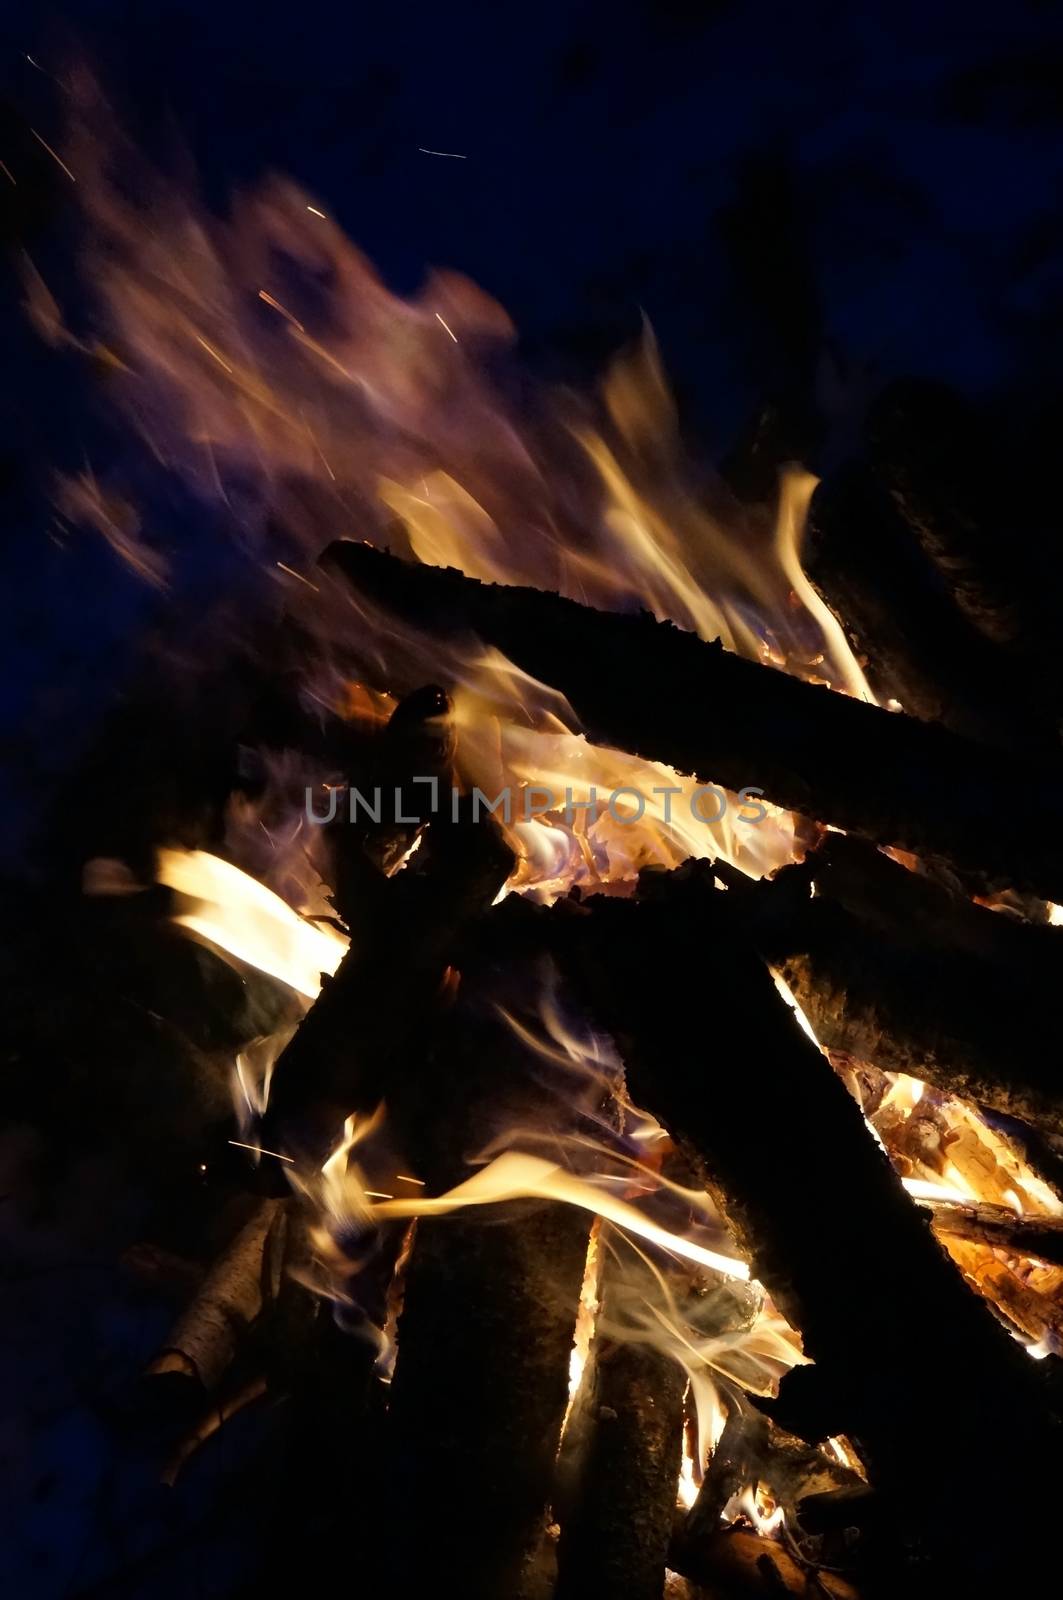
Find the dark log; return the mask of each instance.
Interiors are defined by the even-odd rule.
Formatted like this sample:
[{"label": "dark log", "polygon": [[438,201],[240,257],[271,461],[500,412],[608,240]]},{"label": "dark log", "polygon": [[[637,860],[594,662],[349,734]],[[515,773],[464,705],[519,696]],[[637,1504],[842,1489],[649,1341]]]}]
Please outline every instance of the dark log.
[{"label": "dark log", "polygon": [[375,1375],[376,1346],[338,1323],[333,1305],[306,1285],[312,1256],[311,1233],[312,1213],[294,1198],[287,1203],[280,1277],[276,1297],[256,1333],[273,1407],[274,1432],[267,1456],[268,1474],[256,1524],[257,1571],[240,1596],[274,1592],[317,1592],[335,1577],[337,1531],[356,1526],[359,1543],[367,1544],[382,1460],[385,1388]]},{"label": "dark log", "polygon": [[756,785],[779,804],[882,843],[952,860],[989,883],[1014,885],[1063,900],[1063,860],[1056,823],[1063,808],[1063,766],[1024,761],[1021,789],[1000,779],[1000,755],[941,728],[884,711],[750,662],[648,616],[599,613],[547,592],[482,584],[450,569],[404,563],[366,544],[339,541],[323,558],[358,588],[401,618],[449,635],[475,634],[566,694],[591,739],[670,764],[736,791]]},{"label": "dark log", "polygon": [[[571,1470],[576,1483],[563,1516],[558,1556],[557,1600],[593,1595],[608,1600],[660,1600],[676,1502],[681,1456],[686,1374],[674,1360],[647,1344],[619,1343],[600,1333],[593,1341],[573,1417],[579,1428],[579,1443]],[[601,1308],[607,1317],[613,1287],[614,1263],[607,1259],[602,1273]]]},{"label": "dark log", "polygon": [[683,1525],[683,1538],[689,1540],[713,1538],[719,1531],[721,1515],[731,1498],[756,1481],[758,1463],[766,1450],[770,1420],[753,1408],[743,1405],[733,1396],[725,1425],[707,1466],[701,1489]]},{"label": "dark log", "polygon": [[[460,1573],[462,1593],[474,1600],[525,1596],[533,1582],[529,1564],[541,1540],[568,1391],[568,1371],[592,1219],[588,1214],[555,1202],[519,1201],[436,1219],[420,1217],[406,1275],[394,1376],[389,1393],[388,1435],[380,1475],[383,1492],[380,1584],[397,1594],[435,1593],[440,1571]],[[499,1014],[476,974],[465,971],[459,1002],[427,1043],[420,1066],[414,1061],[388,1110],[406,1167],[426,1180],[426,1193],[444,1191],[469,1175],[468,1161],[500,1134],[517,1127],[557,1132],[557,1094]]]},{"label": "dark log", "polygon": [[728,911],[787,982],[823,1047],[888,1070],[905,1072],[942,1090],[1059,1133],[1063,1130],[1063,1090],[1053,1045],[1058,1026],[1056,996],[1063,957],[1063,937],[1055,927],[1031,925],[979,906],[855,841],[834,835],[800,865],[784,869],[769,882],[751,884],[728,872]]},{"label": "dark log", "polygon": [[[690,864],[653,885],[644,874],[638,902],[598,899],[592,911],[549,913],[575,926],[566,959],[620,1046],[633,1099],[653,1112],[700,1168],[772,1299],[801,1332],[814,1380],[833,1395],[842,1431],[852,1438],[881,1492],[888,1494],[899,1521],[961,1572],[975,1560],[980,1572],[1015,1573],[1015,1553],[999,1511],[1013,1491],[1015,1461],[1059,1486],[1058,1431],[1042,1410],[1039,1376],[1026,1356],[964,1284],[931,1234],[929,1219],[908,1199],[838,1075],[802,1032],[757,955],[739,942],[720,910],[710,868]],[[940,1512],[940,1460],[924,1444],[926,1392],[949,1395],[948,1446],[958,1459],[979,1460],[979,1472],[967,1485],[966,1516],[981,1530],[976,1552],[963,1548],[967,1536]]]},{"label": "dark log", "polygon": [[810,1534],[834,1533],[848,1528],[863,1529],[884,1521],[884,1508],[880,1499],[870,1487],[865,1485],[847,1486],[808,1494],[800,1499],[797,1510],[802,1528]]},{"label": "dark log", "polygon": [[[462,929],[491,905],[511,870],[513,857],[491,817],[478,820],[464,801],[455,812],[448,802],[427,824],[423,845],[403,870],[394,874],[396,847],[410,843],[403,831],[388,825],[384,806],[390,803],[391,778],[437,776],[446,764],[445,698],[433,689],[415,694],[397,708],[388,731],[401,730],[399,741],[385,741],[369,787],[384,775],[388,779],[380,829],[370,834],[346,821],[337,822],[340,908],[352,928],[352,946],[275,1065],[268,1109],[259,1133],[263,1149],[310,1156],[316,1166],[334,1144],[345,1117],[355,1110],[371,1110],[390,1090],[401,1062],[446,997],[446,977]],[[266,1181],[285,1181],[267,1159]],[[426,785],[418,791],[423,801],[431,797]],[[402,806],[413,805],[408,787]]]},{"label": "dark log", "polygon": [[1059,733],[1051,710],[1030,671],[986,639],[955,604],[912,533],[864,462],[851,461],[819,484],[812,498],[802,559],[807,574],[840,623],[881,702],[894,699],[913,717],[941,723],[964,736],[1013,750],[1042,748],[1047,755],[1058,749]]}]

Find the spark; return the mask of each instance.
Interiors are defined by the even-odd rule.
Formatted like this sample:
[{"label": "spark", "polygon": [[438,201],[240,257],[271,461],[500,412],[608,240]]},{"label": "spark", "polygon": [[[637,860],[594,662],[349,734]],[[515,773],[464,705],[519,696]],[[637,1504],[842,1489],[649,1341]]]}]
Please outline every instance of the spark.
[{"label": "spark", "polygon": [[232,1146],[249,1150],[260,1156],[270,1156],[293,1165],[295,1159],[281,1153],[248,1143],[229,1139],[228,1143]]},{"label": "spark", "polygon": [[425,1186],[425,1181],[417,1179],[409,1175],[397,1174],[395,1178],[399,1181],[410,1183],[423,1187]]},{"label": "spark", "polygon": [[369,1198],[378,1198],[386,1201],[395,1198],[390,1194],[377,1191],[369,1191],[367,1190],[362,1192]]},{"label": "spark", "polygon": [[454,342],[458,344],[458,339],[440,313],[435,313],[437,319]]},{"label": "spark", "polygon": [[307,210],[313,214],[323,219],[327,219],[326,214],[322,211],[312,205],[307,204]]},{"label": "spark", "polygon": [[418,152],[433,156],[451,159],[459,159],[464,160],[469,158],[465,154],[453,152],[448,152],[422,147],[418,147]]},{"label": "spark", "polygon": [[41,136],[34,128],[29,129],[34,137],[63,170],[72,182],[76,183],[77,179],[71,170],[51,146]]},{"label": "spark", "polygon": [[304,576],[281,561],[277,561],[276,566],[294,578],[303,583],[315,593],[320,593],[319,589]]},{"label": "spark", "polygon": [[227,372],[232,376],[233,370],[212,347],[203,339],[199,336],[196,336],[196,342]]},{"label": "spark", "polygon": [[0,169],[9,180],[13,186],[17,186],[16,181],[6,163],[0,160]]},{"label": "spark", "polygon": [[305,332],[304,326],[278,301],[264,289],[259,289],[259,298],[283,316],[295,327],[301,332]]}]

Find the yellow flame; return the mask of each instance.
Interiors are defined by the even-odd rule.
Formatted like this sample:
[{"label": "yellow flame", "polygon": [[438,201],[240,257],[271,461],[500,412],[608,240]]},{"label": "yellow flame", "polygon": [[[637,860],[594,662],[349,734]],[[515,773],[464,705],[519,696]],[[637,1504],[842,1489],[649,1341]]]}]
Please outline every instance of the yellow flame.
[{"label": "yellow flame", "polygon": [[376,1220],[446,1215],[458,1209],[526,1198],[553,1199],[584,1209],[673,1254],[737,1280],[748,1281],[751,1273],[746,1262],[705,1247],[654,1223],[625,1201],[561,1167],[538,1156],[514,1150],[506,1152],[443,1195],[380,1200],[369,1209]]},{"label": "yellow flame", "polygon": [[347,941],[335,930],[311,926],[278,896],[232,864],[203,851],[163,849],[158,852],[157,880],[198,902],[194,909],[179,912],[174,922],[240,960],[285,983],[310,1000],[320,992],[321,973],[334,974],[347,948]]}]

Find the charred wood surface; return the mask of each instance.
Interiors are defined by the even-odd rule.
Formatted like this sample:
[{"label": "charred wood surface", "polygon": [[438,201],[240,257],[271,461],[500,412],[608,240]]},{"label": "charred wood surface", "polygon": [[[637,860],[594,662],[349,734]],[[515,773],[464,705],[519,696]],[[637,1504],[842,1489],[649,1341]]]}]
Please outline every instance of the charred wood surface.
[{"label": "charred wood surface", "polygon": [[568,1366],[589,1230],[587,1218],[558,1204],[523,1204],[498,1213],[421,1222],[408,1272],[397,1363],[389,1400],[385,1572],[399,1581],[398,1593],[430,1593],[439,1571],[461,1572],[463,1594],[483,1600],[522,1594],[527,1564],[543,1531],[550,1479],[566,1402]]},{"label": "charred wood surface", "polygon": [[727,908],[784,978],[824,1047],[892,1071],[903,1071],[938,1088],[1056,1132],[1063,1132],[1063,1086],[1054,1042],[1058,1032],[1058,984],[1063,961],[1063,941],[1057,928],[1027,924],[984,908],[852,840],[831,836],[820,850],[768,882],[741,885],[731,874]]},{"label": "charred wood surface", "polygon": [[[686,1374],[674,1360],[644,1343],[619,1344],[601,1335],[593,1343],[578,1400],[580,1437],[573,1470],[577,1485],[562,1523],[558,1560],[557,1600],[594,1595],[606,1600],[660,1600],[676,1502],[681,1456]],[[602,1310],[607,1316],[610,1291],[608,1262],[602,1287]]]},{"label": "charred wood surface", "polygon": [[[461,1573],[462,1594],[480,1600],[531,1593],[531,1560],[541,1538],[568,1391],[569,1362],[590,1234],[589,1214],[556,1202],[517,1201],[419,1222],[407,1270],[394,1377],[390,1388],[382,1515],[382,1573],[393,1593],[433,1593],[440,1571]],[[556,1103],[492,1004],[469,1001],[457,1005],[389,1105],[408,1167],[424,1179],[429,1193],[444,1191],[469,1175],[469,1161],[497,1138],[516,1128],[556,1129]],[[476,989],[475,976],[463,974],[462,989]]]},{"label": "charred wood surface", "polygon": [[[925,1432],[925,1385],[956,1398],[949,1412],[949,1448],[982,1464],[967,1509],[980,1528],[979,1567],[1013,1571],[1014,1556],[997,1514],[1013,1483],[1011,1461],[1033,1462],[1054,1486],[1059,1475],[1057,1429],[1045,1417],[1038,1378],[1028,1359],[956,1273],[931,1233],[929,1219],[908,1199],[839,1077],[803,1033],[754,952],[742,946],[718,911],[711,870],[688,867],[645,889],[639,902],[600,900],[570,942],[569,961],[620,1046],[634,1100],[652,1110],[700,1167],[772,1298],[800,1331],[815,1368],[798,1370],[831,1395],[841,1430],[851,1436],[903,1524],[962,1567],[965,1537],[940,1519],[940,1468],[934,1453],[912,1448]],[[1003,1441],[1000,1451],[986,1451],[987,1437]]]},{"label": "charred wood surface", "polygon": [[966,1204],[941,1200],[927,1203],[936,1233],[941,1236],[977,1243],[1013,1256],[1036,1259],[1051,1265],[1063,1266],[1063,1219],[1019,1217],[1005,1207]]},{"label": "charred wood surface", "polygon": [[[404,831],[384,826],[372,833],[343,819],[336,823],[339,907],[352,931],[352,946],[276,1063],[260,1141],[266,1149],[326,1155],[348,1113],[371,1109],[390,1091],[401,1061],[445,1000],[447,974],[462,928],[489,908],[511,870],[512,856],[491,819],[476,820],[467,806],[454,811],[448,803],[425,829],[423,845],[401,871],[395,871],[398,855],[410,848],[420,828]],[[402,806],[412,805],[410,777],[441,776],[447,764],[446,697],[432,687],[407,698],[394,713],[371,776],[387,780],[386,794],[407,782]],[[424,805],[428,786],[416,793]]]},{"label": "charred wood surface", "polygon": [[427,625],[445,635],[475,635],[501,649],[527,671],[565,692],[591,739],[661,761],[734,790],[757,785],[774,802],[871,839],[955,862],[988,883],[1010,884],[1063,900],[1063,866],[1056,823],[1063,806],[1063,765],[1025,762],[1021,797],[999,778],[999,753],[944,729],[872,707],[747,661],[649,616],[600,613],[548,592],[483,584],[453,570],[404,563],[366,544],[342,542],[330,546],[324,559],[361,590],[405,620]]}]

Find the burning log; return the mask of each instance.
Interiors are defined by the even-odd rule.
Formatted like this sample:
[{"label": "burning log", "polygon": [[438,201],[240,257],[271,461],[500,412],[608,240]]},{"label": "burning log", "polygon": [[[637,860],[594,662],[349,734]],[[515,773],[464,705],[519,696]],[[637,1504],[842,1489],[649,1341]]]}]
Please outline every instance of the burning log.
[{"label": "burning log", "polygon": [[1057,1132],[1063,1131],[1063,1093],[1054,1059],[1044,1043],[1056,1033],[1056,994],[1063,941],[1055,928],[1029,925],[979,906],[852,840],[832,836],[799,866],[785,868],[770,881],[752,885],[723,870],[730,889],[727,908],[771,965],[780,972],[825,1048],[924,1080],[941,1090]]},{"label": "burning log", "polygon": [[952,1201],[936,1200],[924,1202],[931,1214],[935,1232],[947,1242],[953,1239],[971,1242],[1018,1257],[1038,1260],[1052,1266],[1063,1267],[1063,1219],[1019,1217],[1005,1207],[967,1204]]},{"label": "burning log", "polygon": [[195,1296],[173,1328],[165,1347],[148,1367],[146,1376],[155,1384],[165,1383],[168,1389],[199,1393],[215,1389],[230,1365],[240,1340],[263,1307],[266,1273],[265,1254],[268,1237],[280,1213],[279,1202],[263,1199],[205,1276]]},{"label": "burning log", "polygon": [[[367,544],[339,541],[324,557],[360,590],[405,619],[451,634],[473,633],[509,654],[522,668],[567,694],[591,739],[661,761],[737,791],[756,785],[774,802],[882,843],[946,858],[986,882],[1029,888],[1047,898],[1063,898],[1063,872],[1055,825],[1063,805],[1063,768],[1053,762],[1025,763],[1021,787],[1022,829],[1014,828],[1009,799],[993,786],[1000,754],[938,727],[883,711],[755,664],[651,617],[596,612],[549,592],[481,583],[453,570],[405,563]],[[704,718],[690,715],[691,704],[707,707]]]},{"label": "burning log", "polygon": [[589,1230],[589,1220],[561,1204],[522,1205],[502,1216],[421,1222],[408,1271],[395,1374],[389,1399],[385,1523],[383,1569],[402,1593],[430,1592],[439,1570],[461,1571],[463,1593],[478,1600],[523,1593],[527,1567],[544,1528],[547,1496],[566,1403],[568,1366]]},{"label": "burning log", "polygon": [[752,1532],[735,1529],[720,1531],[712,1541],[694,1548],[683,1546],[670,1557],[675,1569],[696,1583],[703,1584],[710,1595],[726,1595],[729,1600],[759,1596],[770,1597],[783,1595],[828,1597],[832,1600],[857,1600],[857,1589],[843,1576],[802,1561],[784,1545]]},{"label": "burning log", "polygon": [[728,1397],[728,1418],[709,1460],[696,1500],[674,1534],[675,1546],[704,1544],[718,1537],[722,1516],[731,1501],[747,1492],[754,1497],[759,1489],[767,1490],[773,1506],[792,1524],[799,1506],[812,1493],[866,1486],[856,1473],[820,1450],[778,1427],[770,1418],[735,1392]]},{"label": "burning log", "polygon": [[[318,1164],[334,1143],[344,1118],[356,1109],[369,1110],[390,1092],[400,1062],[438,1007],[461,928],[490,907],[511,870],[512,856],[492,821],[478,821],[466,806],[441,812],[426,829],[426,845],[406,869],[387,877],[377,858],[394,873],[395,840],[390,832],[367,841],[354,827],[341,838],[338,907],[352,925],[352,946],[277,1062],[260,1138],[264,1150],[308,1152]],[[411,696],[397,708],[388,729],[400,728],[405,775],[437,775],[431,764],[447,741],[430,726],[446,714],[446,702],[437,689]],[[400,769],[400,755],[390,750],[383,761],[393,777]]]},{"label": "burning log", "polygon": [[[567,1398],[569,1365],[591,1225],[589,1214],[557,1202],[518,1201],[447,1219],[420,1218],[407,1269],[394,1375],[389,1394],[381,1577],[400,1593],[434,1592],[439,1571],[461,1571],[462,1593],[476,1600],[523,1595],[532,1584],[530,1563],[542,1537]],[[481,994],[479,1001],[461,999],[410,1071],[389,1111],[409,1168],[423,1177],[429,1193],[446,1190],[468,1175],[467,1162],[496,1135],[518,1127],[556,1129],[556,1093],[545,1092],[513,1032]],[[462,995],[479,990],[476,974],[464,973]]]},{"label": "burning log", "polygon": [[[569,1427],[579,1432],[571,1470],[576,1482],[564,1515],[558,1554],[557,1600],[576,1596],[605,1595],[611,1600],[660,1600],[675,1509],[680,1466],[686,1374],[672,1358],[644,1343],[617,1343],[600,1332],[593,1342]],[[611,1281],[613,1263],[606,1261],[601,1290],[601,1315],[608,1316],[611,1294],[623,1288]]]},{"label": "burning log", "polygon": [[1002,1260],[993,1248],[955,1236],[944,1235],[943,1241],[950,1255],[967,1280],[996,1307],[1001,1316],[1033,1343],[1048,1349],[1058,1349],[1063,1335],[1063,1313],[1059,1301],[1060,1290],[1063,1285],[1063,1268],[1043,1265],[1026,1270]]},{"label": "burning log", "polygon": [[[567,958],[621,1047],[632,1095],[657,1116],[701,1170],[775,1303],[802,1333],[806,1351],[818,1365],[790,1375],[782,1390],[803,1379],[830,1396],[841,1426],[867,1461],[874,1481],[897,1510],[898,1520],[962,1571],[972,1563],[962,1535],[940,1518],[940,1473],[932,1452],[912,1451],[925,1428],[924,1386],[912,1384],[911,1373],[959,1398],[949,1411],[949,1447],[981,1466],[968,1488],[970,1515],[982,1531],[975,1556],[980,1572],[1014,1573],[1015,1557],[998,1512],[1013,1491],[1014,1461],[1054,1487],[1058,1477],[1057,1430],[1043,1412],[1037,1377],[1023,1353],[956,1274],[931,1234],[928,1220],[906,1196],[840,1079],[800,1029],[756,956],[742,947],[718,909],[711,871],[688,866],[631,902],[604,899],[571,920]],[[810,1180],[810,1158],[821,1175]]]}]

